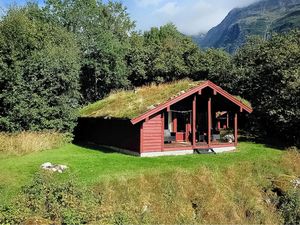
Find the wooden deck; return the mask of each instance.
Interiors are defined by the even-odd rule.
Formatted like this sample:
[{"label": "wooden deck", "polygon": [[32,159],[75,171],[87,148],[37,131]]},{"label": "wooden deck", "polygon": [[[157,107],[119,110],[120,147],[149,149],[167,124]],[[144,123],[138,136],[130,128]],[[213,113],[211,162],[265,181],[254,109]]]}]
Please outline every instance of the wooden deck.
[{"label": "wooden deck", "polygon": [[193,150],[193,148],[190,142],[175,142],[173,143],[165,143],[164,146],[164,151],[168,151],[181,150]]},{"label": "wooden deck", "polygon": [[235,146],[235,143],[228,143],[216,142],[212,142],[209,146],[208,144],[204,142],[200,142],[196,143],[196,146],[191,146],[193,145],[189,142],[176,142],[172,143],[165,143],[164,146],[164,151],[184,150],[203,149],[216,148],[231,147]]}]

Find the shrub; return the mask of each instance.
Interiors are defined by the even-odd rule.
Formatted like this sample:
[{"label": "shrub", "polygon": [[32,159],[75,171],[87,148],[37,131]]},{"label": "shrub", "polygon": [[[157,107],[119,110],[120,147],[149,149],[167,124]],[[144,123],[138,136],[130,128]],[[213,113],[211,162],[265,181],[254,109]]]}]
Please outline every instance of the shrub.
[{"label": "shrub", "polygon": [[279,204],[279,208],[281,212],[284,219],[284,224],[300,224],[300,190],[298,189],[294,190],[292,190],[286,193],[281,197],[280,196]]},{"label": "shrub", "polygon": [[50,222],[49,224],[74,224],[83,224],[91,222],[98,214],[94,212],[96,198],[92,198],[93,196],[87,190],[80,188],[74,184],[72,177],[71,176],[68,182],[60,182],[54,174],[50,173],[40,173],[35,176],[31,184],[23,187],[21,195],[17,198],[12,206],[3,206],[0,209],[0,224],[5,223],[10,223],[15,224],[24,223],[37,220]]},{"label": "shrub", "polygon": [[0,133],[0,153],[20,155],[38,151],[51,149],[60,147],[65,144],[71,141],[72,138],[70,134],[64,134],[56,132],[52,132],[31,132],[9,133]]}]

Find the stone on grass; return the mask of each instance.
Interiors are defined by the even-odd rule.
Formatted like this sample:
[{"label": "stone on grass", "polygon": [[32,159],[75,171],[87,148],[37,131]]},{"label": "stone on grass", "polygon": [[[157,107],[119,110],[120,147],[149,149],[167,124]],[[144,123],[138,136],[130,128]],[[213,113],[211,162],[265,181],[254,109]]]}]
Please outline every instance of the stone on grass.
[{"label": "stone on grass", "polygon": [[67,169],[69,168],[65,165],[56,165],[49,162],[45,162],[47,163],[43,163],[41,166],[42,169],[54,172],[64,173],[63,172]]},{"label": "stone on grass", "polygon": [[298,178],[294,179],[292,179],[291,182],[293,184],[294,188],[296,188],[300,187],[300,179]]},{"label": "stone on grass", "polygon": [[48,162],[44,163],[40,166],[44,169],[51,168],[53,166],[52,163]]}]

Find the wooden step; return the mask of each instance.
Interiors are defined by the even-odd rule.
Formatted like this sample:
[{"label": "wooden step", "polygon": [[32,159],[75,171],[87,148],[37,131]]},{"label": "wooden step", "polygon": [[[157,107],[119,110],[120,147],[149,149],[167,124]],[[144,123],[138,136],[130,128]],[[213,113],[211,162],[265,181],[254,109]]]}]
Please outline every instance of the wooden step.
[{"label": "wooden step", "polygon": [[209,148],[211,149],[194,149],[194,154],[216,154],[216,153],[213,149]]}]

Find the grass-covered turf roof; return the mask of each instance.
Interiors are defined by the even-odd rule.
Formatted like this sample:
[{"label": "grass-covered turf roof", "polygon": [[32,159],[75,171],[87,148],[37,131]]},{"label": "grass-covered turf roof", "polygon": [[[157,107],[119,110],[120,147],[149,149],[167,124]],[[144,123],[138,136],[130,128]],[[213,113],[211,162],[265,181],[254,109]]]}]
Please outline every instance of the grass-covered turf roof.
[{"label": "grass-covered turf roof", "polygon": [[101,100],[87,106],[81,109],[80,113],[82,117],[102,117],[125,118],[132,119],[144,113],[158,105],[165,102],[170,99],[197,86],[203,82],[201,81],[195,82],[185,79],[187,80],[182,80],[171,83],[156,85],[149,85],[138,88],[134,90],[123,90],[112,93],[107,97]]},{"label": "grass-covered turf roof", "polygon": [[[190,80],[186,79],[175,82],[157,85],[150,85],[141,87],[134,90],[120,90],[112,93],[107,97],[101,100],[87,106],[81,109],[80,113],[81,117],[108,117],[117,118],[132,119],[152,109],[160,104],[165,102],[181,94],[182,94],[204,82],[205,81],[200,81],[194,82]],[[240,98],[238,99],[245,104],[245,101]]]}]

